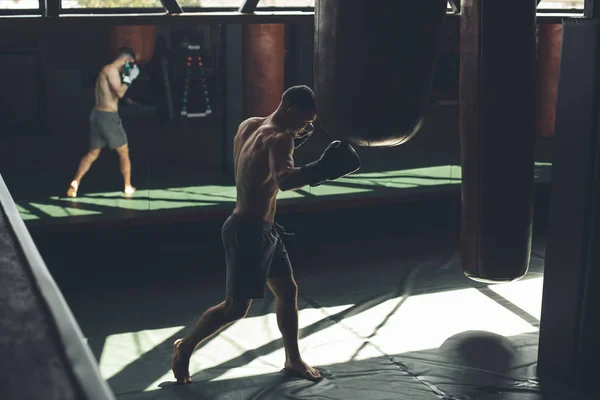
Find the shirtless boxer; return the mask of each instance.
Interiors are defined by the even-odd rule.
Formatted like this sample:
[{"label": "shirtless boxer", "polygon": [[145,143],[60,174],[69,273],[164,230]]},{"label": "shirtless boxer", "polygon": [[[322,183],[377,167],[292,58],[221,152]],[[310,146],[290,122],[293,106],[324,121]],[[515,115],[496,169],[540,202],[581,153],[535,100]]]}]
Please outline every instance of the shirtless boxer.
[{"label": "shirtless boxer", "polygon": [[139,68],[133,64],[135,60],[135,54],[132,49],[124,47],[119,50],[116,59],[102,69],[97,79],[95,89],[95,105],[89,117],[89,151],[81,160],[76,175],[67,191],[67,197],[76,197],[81,180],[98,157],[102,148],[106,147],[117,152],[120,162],[120,167],[124,182],[124,193],[131,196],[136,190],[131,184],[131,165],[130,161],[127,136],[118,113],[118,105],[119,99],[123,98],[127,90],[139,74]]},{"label": "shirtless boxer", "polygon": [[297,86],[287,89],[277,110],[267,117],[251,118],[241,123],[234,139],[234,165],[237,195],[236,207],[223,226],[222,234],[227,266],[225,300],[203,314],[188,337],[175,341],[172,364],[173,371],[178,383],[190,383],[189,363],[192,353],[200,343],[220,330],[245,316],[253,299],[263,298],[266,286],[273,292],[275,299],[277,322],[282,335],[286,357],[284,369],[293,374],[313,381],[321,378],[320,372],[305,363],[301,357],[298,344],[298,325],[297,288],[288,254],[275,224],[276,198],[279,191],[296,190],[308,185],[316,186],[327,180],[333,180],[354,172],[360,168],[360,159],[351,146],[337,141],[330,144],[319,160],[301,167],[294,167],[294,141],[303,135],[316,118],[314,95],[311,89],[305,86]]}]

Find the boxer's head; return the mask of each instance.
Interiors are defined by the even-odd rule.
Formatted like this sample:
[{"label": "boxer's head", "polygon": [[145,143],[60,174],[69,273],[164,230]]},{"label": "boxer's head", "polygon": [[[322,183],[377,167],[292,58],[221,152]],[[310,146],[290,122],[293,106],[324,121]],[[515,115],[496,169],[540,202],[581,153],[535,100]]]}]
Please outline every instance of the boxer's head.
[{"label": "boxer's head", "polygon": [[116,56],[115,61],[121,61],[123,64],[123,66],[129,63],[135,63],[135,59],[136,57],[135,53],[132,48],[126,47],[121,47],[117,52]]},{"label": "boxer's head", "polygon": [[315,97],[313,91],[307,86],[301,85],[288,88],[283,94],[282,97],[280,109],[282,113],[283,128],[288,132],[292,133],[296,136],[301,136],[312,128],[312,123],[316,118],[316,114]]}]

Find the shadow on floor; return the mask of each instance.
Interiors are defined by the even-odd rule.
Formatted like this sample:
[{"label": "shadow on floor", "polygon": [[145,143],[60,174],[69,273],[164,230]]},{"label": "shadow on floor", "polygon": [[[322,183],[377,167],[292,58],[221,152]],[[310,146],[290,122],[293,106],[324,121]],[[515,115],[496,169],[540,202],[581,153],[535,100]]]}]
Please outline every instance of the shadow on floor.
[{"label": "shadow on floor", "polygon": [[[122,399],[208,398],[212,399],[241,398],[319,398],[314,396],[326,396],[331,399],[379,399],[394,393],[401,398],[435,398],[449,392],[452,396],[509,392],[521,399],[541,399],[534,369],[512,371],[519,366],[531,366],[535,359],[530,353],[536,353],[536,333],[528,334],[527,350],[517,349],[519,342],[499,336],[482,333],[446,341],[445,350],[452,358],[436,349],[423,352],[388,353],[378,337],[386,328],[407,299],[474,289],[510,313],[536,327],[539,323],[536,317],[482,285],[467,279],[461,272],[452,231],[397,238],[361,240],[360,247],[341,244],[306,251],[304,256],[293,258],[300,291],[300,313],[325,310],[326,315],[300,328],[300,337],[329,338],[331,347],[341,346],[347,349],[349,361],[325,366],[329,379],[316,385],[287,379],[281,374],[266,373],[260,369],[263,358],[282,350],[282,341],[276,336],[249,347],[242,346],[234,356],[226,356],[222,335],[210,339],[199,348],[198,353],[206,352],[214,364],[194,376],[196,383],[188,387],[173,387],[171,377],[161,380],[169,371],[170,343],[190,330],[198,314],[223,298],[223,281],[218,279],[184,283],[178,286],[168,285],[106,292],[94,302],[92,293],[66,294],[97,358],[105,362],[115,356],[114,340],[131,332],[164,331],[150,349],[135,357],[107,380]],[[386,312],[378,313],[367,335],[339,333],[324,334],[391,302]],[[274,311],[272,295],[256,302],[247,318],[252,321],[259,321]],[[542,276],[543,258],[538,256],[544,251],[542,240],[536,240],[532,265],[527,279],[536,279]],[[485,349],[488,355],[496,353],[495,363],[480,371],[484,361],[465,351],[471,348]],[[227,373],[247,369],[259,375],[251,378],[226,379]],[[145,393],[139,392],[158,381],[162,390]],[[461,362],[466,368],[456,369]],[[500,374],[498,368],[507,370]]]}]

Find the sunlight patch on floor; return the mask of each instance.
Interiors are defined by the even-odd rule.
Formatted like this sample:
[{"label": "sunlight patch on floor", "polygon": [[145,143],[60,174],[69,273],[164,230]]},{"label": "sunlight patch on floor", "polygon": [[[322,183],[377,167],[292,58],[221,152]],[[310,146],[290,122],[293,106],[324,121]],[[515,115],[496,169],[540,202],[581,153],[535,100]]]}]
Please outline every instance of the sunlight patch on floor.
[{"label": "sunlight patch on floor", "polygon": [[384,171],[380,172],[356,174],[348,176],[339,180],[339,182],[345,182],[373,187],[408,188],[423,186],[436,186],[460,183],[460,173],[461,167],[453,165],[445,165],[441,166],[404,170]]},{"label": "sunlight patch on floor", "polygon": [[[519,315],[515,314],[475,288],[417,295],[406,298],[399,297],[385,301],[369,309],[336,322],[330,317],[350,309],[352,304],[318,309],[309,308],[300,310],[301,350],[304,359],[314,366],[325,366],[385,356],[402,354],[439,348],[449,339],[459,334],[470,331],[483,331],[507,337],[528,333],[535,333],[538,329]],[[263,375],[281,371],[285,357],[275,316],[271,313],[263,316],[246,318],[236,323],[211,340],[193,355],[190,365],[190,371],[195,381],[217,381]],[[124,334],[107,341],[101,361],[103,376],[111,376],[145,351],[160,344],[162,340],[182,328],[176,327],[152,336],[146,332],[143,341],[132,334]],[[542,279],[535,278],[501,285],[490,285],[491,289],[536,317],[540,315]],[[151,391],[160,389],[159,385],[173,381],[172,371],[165,369],[165,373],[144,390]],[[165,366],[169,365],[170,359],[165,359]]]},{"label": "sunlight patch on floor", "polygon": [[106,338],[99,362],[99,368],[102,377],[107,380],[116,375],[129,365],[164,342],[169,338],[186,327],[183,326],[160,329],[147,330],[136,332],[130,332],[111,335]]},{"label": "sunlight patch on floor", "polygon": [[[278,328],[275,313],[270,313],[264,316],[244,318],[227,328],[194,353],[190,362],[190,372],[193,376],[200,373],[204,370],[215,368],[225,363],[234,361],[234,365],[243,365],[242,370],[238,368],[223,368],[222,379],[227,379],[239,376],[241,370],[245,372],[241,375],[254,374],[258,375],[278,371],[282,368],[285,357],[277,355],[269,358],[261,357],[254,358],[251,353],[266,346],[281,348],[281,335]],[[307,308],[299,310],[299,329],[301,330],[324,319],[325,315],[322,309]],[[147,387],[145,391],[158,390],[160,384],[166,381],[173,381],[173,373],[169,371]],[[343,311],[352,305],[342,305],[328,308],[329,312],[336,313]],[[252,359],[252,361],[244,360],[246,354]],[[301,341],[301,352],[305,346]]]},{"label": "sunlight patch on floor", "polygon": [[[40,199],[33,202],[19,201],[22,206],[19,210],[24,220],[34,220],[47,217],[54,218],[88,215],[100,215],[114,213],[132,212],[131,217],[137,212],[168,210],[213,206],[234,206],[236,198],[236,190],[234,186],[226,185],[199,185],[194,186],[158,189],[141,189],[129,199],[120,192],[84,193],[76,199],[72,199],[55,196],[49,198],[47,203]],[[306,187],[299,191],[279,192],[278,200],[295,200],[317,196],[329,197],[336,196],[350,196],[377,195],[378,192],[387,195],[401,189],[434,188],[438,186],[459,185],[461,181],[462,169],[460,165],[443,165],[422,168],[353,174],[343,178],[314,187]],[[536,163],[536,179],[549,179],[551,163]],[[34,207],[38,213],[28,211],[27,207]]]},{"label": "sunlight patch on floor", "polygon": [[128,198],[121,192],[112,192],[92,194],[77,197],[76,199],[72,200],[59,197],[53,197],[49,198],[54,202],[61,203],[67,206],[71,204],[75,208],[83,209],[87,205],[94,207],[105,208],[117,208],[136,211],[148,210],[148,198],[138,198],[143,195],[144,191],[141,191]]},{"label": "sunlight patch on floor", "polygon": [[543,278],[525,279],[507,284],[491,285],[490,289],[495,292],[534,317],[539,320],[541,319],[541,302],[543,291]]},{"label": "sunlight patch on floor", "polygon": [[[77,199],[72,199],[55,196],[50,197],[47,204],[42,201],[31,203],[23,203],[21,210],[24,219],[31,220],[41,217],[25,210],[28,205],[33,206],[44,216],[55,218],[83,215],[97,215],[112,211],[153,211],[224,205],[234,205],[236,198],[236,190],[234,186],[222,185],[199,185],[193,186],[159,189],[141,189],[130,198],[126,198],[122,192],[82,193]],[[446,165],[433,167],[372,173],[357,173],[335,181],[314,187],[306,187],[301,191],[287,191],[278,193],[278,200],[300,199],[308,196],[329,196],[358,195],[375,192],[379,189],[396,189],[455,184],[460,182],[458,177],[454,177],[460,169],[460,166]]]},{"label": "sunlight patch on floor", "polygon": [[73,216],[96,215],[101,215],[103,212],[97,211],[84,209],[80,209],[75,207],[65,207],[51,204],[47,204],[37,203],[31,202],[33,203],[28,203],[28,205],[35,208],[39,212],[54,217],[68,217]]},{"label": "sunlight patch on floor", "polygon": [[[370,322],[369,311],[341,322],[364,337],[370,337],[369,341],[379,349],[387,354],[399,354],[438,348],[448,339],[458,334],[469,331],[484,331],[504,336],[510,336],[526,333],[536,332],[537,328],[475,289],[464,289],[409,297],[388,319],[384,325],[374,333],[374,323]],[[399,300],[391,300],[379,306],[391,310]],[[381,315],[377,320],[382,321]]]},{"label": "sunlight patch on floor", "polygon": [[30,220],[34,220],[38,218],[37,216],[28,210],[17,204],[15,204],[18,211],[21,217],[24,221]]}]

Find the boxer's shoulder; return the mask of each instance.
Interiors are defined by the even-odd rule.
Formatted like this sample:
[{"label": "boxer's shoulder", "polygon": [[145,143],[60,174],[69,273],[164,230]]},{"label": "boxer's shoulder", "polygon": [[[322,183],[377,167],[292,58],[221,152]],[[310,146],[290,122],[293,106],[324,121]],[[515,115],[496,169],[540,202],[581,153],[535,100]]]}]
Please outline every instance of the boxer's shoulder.
[{"label": "boxer's shoulder", "polygon": [[293,149],[293,138],[291,135],[284,133],[275,131],[271,131],[265,135],[265,144],[271,149],[281,151],[286,153],[289,152],[290,148]]},{"label": "boxer's shoulder", "polygon": [[110,64],[106,65],[105,65],[100,72],[102,74],[106,74],[117,73],[119,72],[117,68],[114,66]]},{"label": "boxer's shoulder", "polygon": [[258,129],[263,123],[265,119],[266,118],[256,117],[251,117],[241,122],[238,128],[238,131],[253,130]]}]

